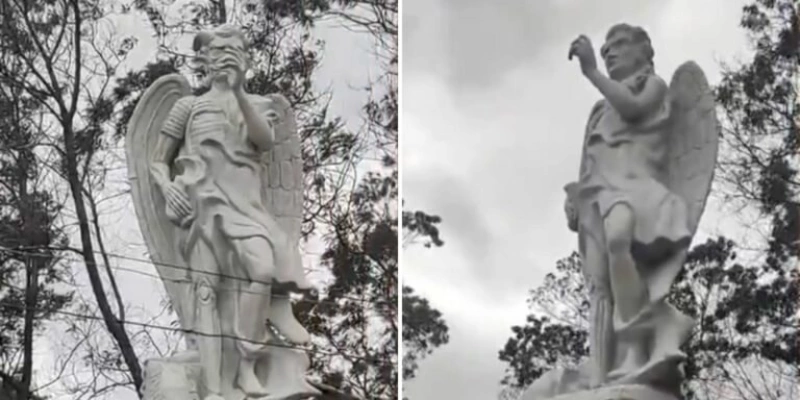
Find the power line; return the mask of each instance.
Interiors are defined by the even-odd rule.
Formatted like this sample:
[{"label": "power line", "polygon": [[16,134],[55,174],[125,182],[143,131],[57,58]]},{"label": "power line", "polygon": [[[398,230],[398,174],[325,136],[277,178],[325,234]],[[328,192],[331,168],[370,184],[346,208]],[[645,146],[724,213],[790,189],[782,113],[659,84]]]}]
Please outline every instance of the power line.
[{"label": "power line", "polygon": [[[340,356],[348,358],[361,360],[369,363],[384,364],[388,364],[389,366],[396,367],[395,363],[387,362],[374,357],[372,358],[351,354],[344,352],[333,352],[311,347],[303,347],[280,343],[272,342],[263,342],[237,336],[221,334],[212,334],[185,328],[177,328],[135,321],[118,321],[123,324],[166,331],[174,333],[178,333],[208,337],[224,338],[236,340],[264,346],[306,351],[313,353],[329,356]],[[14,304],[4,301],[0,301],[0,307],[8,307],[23,311],[45,311],[77,318],[100,321],[105,321],[103,317],[60,310],[46,310],[36,307],[26,307],[23,305]]]},{"label": "power line", "polygon": [[[248,283],[253,282],[271,286],[272,283],[259,280],[253,280],[233,275],[217,272],[194,270],[187,266],[183,266],[143,259],[110,252],[104,254],[110,257],[171,268],[182,270],[192,273],[199,273],[227,279],[236,280]],[[111,266],[111,268],[147,276],[154,278],[178,283],[183,282],[191,282],[178,279],[158,276],[145,272],[117,266]],[[51,257],[50,255],[28,250],[13,249],[0,246],[0,251],[5,251],[10,253],[28,256],[47,257]],[[392,305],[397,306],[396,302],[373,300],[343,295],[339,298],[360,302],[369,302],[391,307]],[[329,300],[309,299],[304,298],[302,301],[306,302],[327,303],[335,305],[339,305],[338,303]],[[62,257],[62,259],[77,262],[85,262],[85,260],[67,257]],[[261,294],[242,289],[239,292]],[[94,250],[93,253],[103,255],[103,252]],[[50,249],[44,248],[48,250],[63,251],[65,249]],[[289,297],[291,296],[277,295],[274,297]],[[234,291],[234,289],[227,289]]]}]

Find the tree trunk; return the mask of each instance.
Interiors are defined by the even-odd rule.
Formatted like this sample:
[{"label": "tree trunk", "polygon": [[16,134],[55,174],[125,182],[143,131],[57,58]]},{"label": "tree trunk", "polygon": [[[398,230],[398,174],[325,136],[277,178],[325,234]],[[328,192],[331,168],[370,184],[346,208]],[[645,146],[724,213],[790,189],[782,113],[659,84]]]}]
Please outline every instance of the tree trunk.
[{"label": "tree trunk", "polygon": [[75,137],[71,126],[65,126],[64,137],[66,152],[66,173],[76,211],[81,239],[82,254],[95,298],[106,326],[108,330],[119,346],[123,359],[131,374],[137,392],[141,397],[141,388],[143,380],[141,367],[123,323],[114,315],[107,299],[97,264],[93,246],[90,225],[82,190],[78,169],[75,150]]},{"label": "tree trunk", "polygon": [[44,258],[33,255],[27,258],[26,263],[25,315],[24,320],[23,343],[23,362],[21,387],[22,391],[19,395],[20,400],[26,400],[30,399],[31,393],[32,372],[33,360],[32,354],[33,344],[33,336],[34,322],[38,297],[38,280],[40,265]]}]

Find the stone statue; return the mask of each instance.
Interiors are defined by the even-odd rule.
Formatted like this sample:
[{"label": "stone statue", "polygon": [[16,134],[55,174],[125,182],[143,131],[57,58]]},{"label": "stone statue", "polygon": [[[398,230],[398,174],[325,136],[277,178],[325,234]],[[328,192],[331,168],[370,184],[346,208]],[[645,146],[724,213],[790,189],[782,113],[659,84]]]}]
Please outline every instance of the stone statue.
[{"label": "stone statue", "polygon": [[683,266],[691,240],[696,231],[709,192],[716,160],[719,130],[713,97],[703,71],[692,61],[678,67],[669,86],[655,72],[653,60],[654,53],[648,34],[642,28],[620,24],[610,28],[600,52],[609,76],[599,72],[591,41],[585,36],[579,36],[571,45],[568,58],[578,57],[582,73],[604,97],[592,108],[586,129],[579,179],[565,187],[567,198],[565,206],[569,228],[578,233],[579,247],[591,302],[589,363],[574,370],[556,370],[544,375],[527,390],[523,398],[529,400],[550,398],[577,399],[615,399],[608,390],[627,390],[625,399],[680,398],[681,362],[685,357],[680,348],[694,327],[693,319],[681,313],[666,301],[671,285]]},{"label": "stone statue", "polygon": [[[305,380],[309,362],[307,352],[298,349],[309,341],[309,335],[295,318],[288,294],[312,289],[304,274],[299,251],[303,205],[303,183],[300,141],[289,100],[278,94],[259,96],[246,93],[243,86],[248,65],[248,41],[238,28],[224,26],[197,34],[193,46],[204,81],[204,94],[194,95],[187,79],[179,74],[164,75],[145,91],[130,120],[126,145],[134,203],[145,241],[187,338],[187,350],[164,360],[151,360],[145,370],[146,395],[153,399],[180,396],[172,389],[168,395],[155,386],[186,379],[185,397],[209,400],[309,398],[320,393]],[[168,370],[171,377],[159,375]]]}]

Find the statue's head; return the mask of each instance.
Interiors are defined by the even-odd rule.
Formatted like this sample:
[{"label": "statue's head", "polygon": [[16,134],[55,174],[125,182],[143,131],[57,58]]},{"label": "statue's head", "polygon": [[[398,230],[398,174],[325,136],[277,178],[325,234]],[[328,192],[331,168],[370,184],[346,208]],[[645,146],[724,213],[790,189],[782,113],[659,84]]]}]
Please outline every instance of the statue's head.
[{"label": "statue's head", "polygon": [[241,61],[243,64],[239,66],[244,72],[249,68],[248,57],[249,42],[243,33],[239,28],[228,25],[222,25],[212,30],[202,31],[195,36],[193,44],[193,49],[196,55],[195,59],[199,68],[203,71],[207,78],[212,79],[220,71],[230,66],[230,63]]},{"label": "statue's head", "polygon": [[654,53],[649,36],[643,28],[626,24],[617,24],[611,28],[606,36],[606,41],[599,52],[604,60],[609,76],[616,80],[622,80],[646,67],[653,68]]}]

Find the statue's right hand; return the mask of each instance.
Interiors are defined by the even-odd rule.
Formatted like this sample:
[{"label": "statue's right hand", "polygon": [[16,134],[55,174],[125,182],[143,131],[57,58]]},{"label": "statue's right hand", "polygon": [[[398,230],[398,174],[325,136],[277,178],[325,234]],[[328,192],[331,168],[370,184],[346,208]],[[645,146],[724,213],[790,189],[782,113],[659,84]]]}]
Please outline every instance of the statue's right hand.
[{"label": "statue's right hand", "polygon": [[564,208],[568,224],[568,227],[571,231],[576,232],[578,231],[578,213],[573,203],[568,196],[565,201]]},{"label": "statue's right hand", "polygon": [[175,215],[182,219],[190,215],[192,211],[192,207],[188,197],[184,191],[173,182],[169,182],[163,187],[163,191],[167,206],[172,212]]}]

